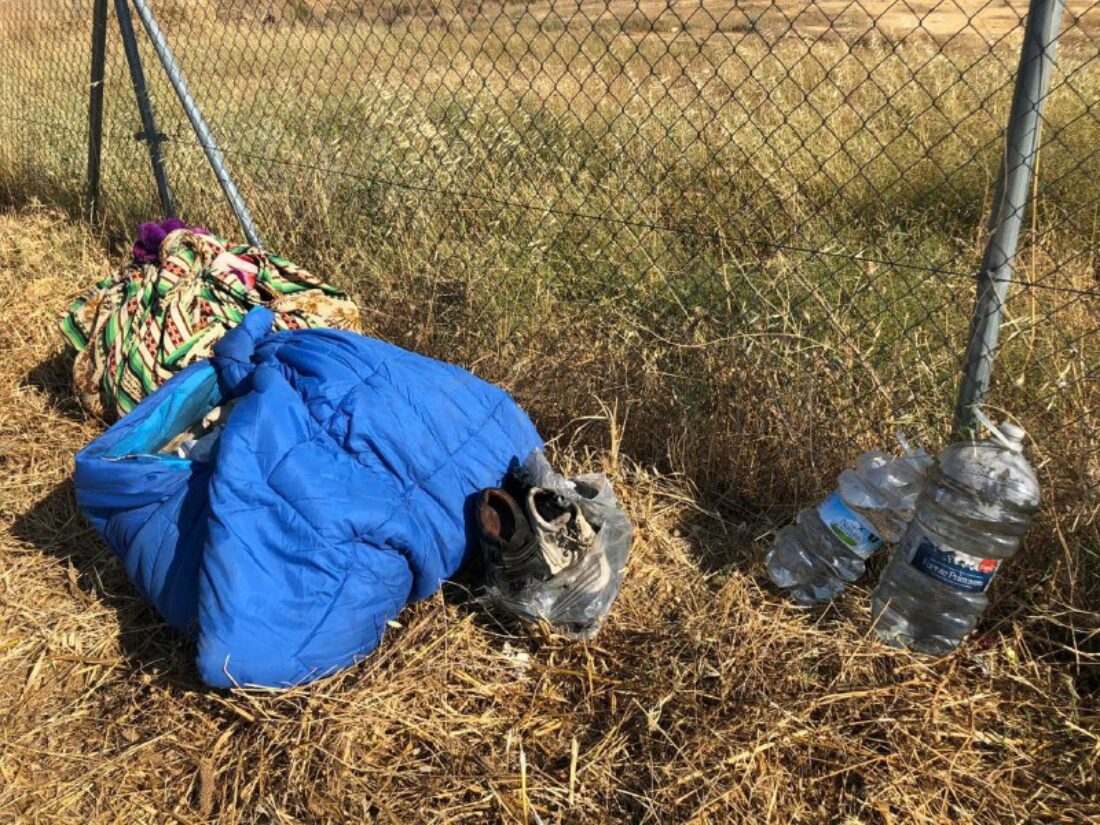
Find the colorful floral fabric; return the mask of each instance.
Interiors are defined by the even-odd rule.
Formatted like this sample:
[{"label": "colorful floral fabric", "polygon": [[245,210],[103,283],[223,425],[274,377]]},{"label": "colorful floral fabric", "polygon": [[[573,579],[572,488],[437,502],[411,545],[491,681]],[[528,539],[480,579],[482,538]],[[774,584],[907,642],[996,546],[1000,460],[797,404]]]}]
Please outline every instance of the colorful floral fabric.
[{"label": "colorful floral fabric", "polygon": [[210,356],[214,344],[255,306],[266,306],[274,312],[276,330],[327,327],[360,331],[359,309],[348,296],[285,259],[253,246],[227,247],[221,239],[175,222],[142,226],[132,262],[76,300],[61,320],[62,333],[77,353],[74,364],[74,388],[84,408],[107,419],[124,415],[181,369]]}]

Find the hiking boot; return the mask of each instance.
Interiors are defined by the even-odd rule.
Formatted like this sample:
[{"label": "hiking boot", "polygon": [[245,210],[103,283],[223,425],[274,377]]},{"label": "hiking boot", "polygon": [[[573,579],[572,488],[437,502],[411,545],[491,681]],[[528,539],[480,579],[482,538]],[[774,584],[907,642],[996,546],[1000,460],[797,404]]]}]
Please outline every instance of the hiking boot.
[{"label": "hiking boot", "polygon": [[[596,532],[587,520],[576,503],[566,501],[548,489],[532,488],[525,499],[528,519],[537,537],[540,555],[554,576],[546,583],[557,592],[552,602],[546,607],[542,617],[581,636],[592,633],[599,627],[599,617],[605,608],[601,606],[601,597],[612,580],[610,564],[603,552],[591,552],[595,544]],[[594,489],[579,491],[586,498],[594,498]],[[586,614],[591,614],[588,620],[581,618]]]},{"label": "hiking boot", "polygon": [[481,544],[485,555],[499,571],[500,575],[518,589],[523,586],[523,582],[531,580],[544,581],[553,574],[542,557],[538,538],[532,530],[527,517],[514,498],[505,491],[497,488],[489,488],[482,491],[478,499],[476,513]]},{"label": "hiking boot", "polygon": [[576,504],[563,501],[558,495],[546,489],[534,487],[529,490],[526,500],[526,509],[529,522],[535,533],[540,555],[553,576],[575,564],[592,544],[595,538],[595,533]]}]

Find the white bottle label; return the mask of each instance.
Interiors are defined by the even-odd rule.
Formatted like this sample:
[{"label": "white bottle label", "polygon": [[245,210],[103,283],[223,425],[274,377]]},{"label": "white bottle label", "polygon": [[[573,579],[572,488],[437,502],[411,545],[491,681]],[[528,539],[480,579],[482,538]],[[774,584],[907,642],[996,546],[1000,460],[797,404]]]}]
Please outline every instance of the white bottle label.
[{"label": "white bottle label", "polygon": [[911,565],[925,575],[956,590],[963,592],[978,593],[987,591],[1000,564],[1000,560],[979,557],[948,549],[938,544],[918,529],[914,528],[901,551]]},{"label": "white bottle label", "polygon": [[881,546],[883,542],[866,522],[846,505],[835,492],[818,506],[818,513],[822,521],[839,540],[861,558],[866,558]]}]

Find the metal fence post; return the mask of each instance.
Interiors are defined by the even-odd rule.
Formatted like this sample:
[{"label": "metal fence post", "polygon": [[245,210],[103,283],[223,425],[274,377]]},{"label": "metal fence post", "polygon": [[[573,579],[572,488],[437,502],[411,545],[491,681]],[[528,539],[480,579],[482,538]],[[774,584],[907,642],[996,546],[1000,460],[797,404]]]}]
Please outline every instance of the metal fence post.
[{"label": "metal fence post", "polygon": [[132,0],[135,9],[202,147],[204,152],[245,236],[253,246],[260,246],[261,242],[250,214],[225,163],[223,155],[200,110],[189,89],[178,62],[171,50],[146,0]]},{"label": "metal fence post", "polygon": [[86,210],[90,221],[97,222],[100,214],[100,192],[106,47],[107,13],[107,0],[95,0],[93,12],[91,54],[91,68],[88,125],[88,142],[86,194]]},{"label": "metal fence post", "polygon": [[988,391],[1004,305],[1013,275],[1014,260],[1038,153],[1042,108],[1049,88],[1064,0],[1031,0],[1006,135],[1003,163],[996,188],[990,223],[991,232],[977,279],[977,297],[972,319],[964,373],[955,408],[954,428],[956,437],[971,436],[977,427],[975,409],[983,402]]},{"label": "metal fence post", "polygon": [[157,128],[154,109],[149,95],[129,7],[126,0],[115,0],[116,15],[142,124],[142,131],[134,136],[146,143],[164,217],[174,217],[177,212],[167,177],[161,145],[166,138]]}]

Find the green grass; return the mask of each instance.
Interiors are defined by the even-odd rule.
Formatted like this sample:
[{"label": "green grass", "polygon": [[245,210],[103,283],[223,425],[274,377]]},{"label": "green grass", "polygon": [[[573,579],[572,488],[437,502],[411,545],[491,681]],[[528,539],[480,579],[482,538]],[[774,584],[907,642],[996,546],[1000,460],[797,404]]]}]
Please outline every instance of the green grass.
[{"label": "green grass", "polygon": [[[857,44],[750,33],[716,35],[706,43],[546,25],[515,15],[494,26],[434,25],[383,15],[373,24],[338,20],[316,25],[304,5],[290,22],[258,26],[215,16],[202,4],[176,4],[165,17],[170,37],[268,245],[358,292],[373,333],[465,366],[512,389],[548,434],[568,434],[609,405],[627,422],[622,448],[641,461],[682,472],[719,505],[764,526],[783,518],[829,487],[837,471],[862,448],[889,445],[898,427],[935,448],[947,437],[999,152],[1019,40],[979,52],[964,44],[941,51],[925,41]],[[1100,337],[1096,335],[1097,155],[1095,101],[1100,85],[1095,51],[1074,40],[1062,53],[1048,112],[1036,205],[1018,260],[1020,278],[1059,289],[1017,289],[1008,308],[992,406],[1026,425],[1049,497],[1034,544],[1035,570],[1047,571],[1068,545],[1097,546],[1095,488],[1100,472],[1094,416]],[[12,18],[13,47],[0,55],[0,183],[13,201],[38,198],[79,210],[84,160],[87,64],[85,23]],[[111,41],[103,193],[107,234],[116,239],[158,212],[120,48]],[[144,51],[166,144],[170,176],[186,218],[236,238],[238,231],[149,49]],[[1057,592],[1076,604],[1083,596],[1062,572]]]}]

